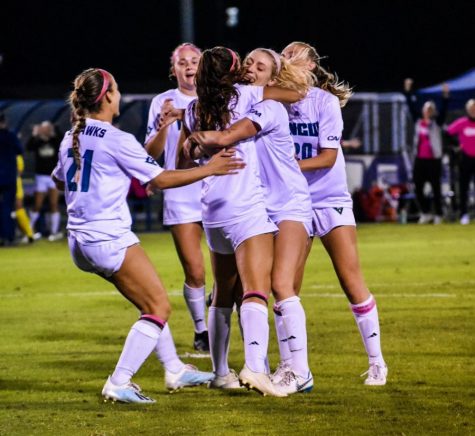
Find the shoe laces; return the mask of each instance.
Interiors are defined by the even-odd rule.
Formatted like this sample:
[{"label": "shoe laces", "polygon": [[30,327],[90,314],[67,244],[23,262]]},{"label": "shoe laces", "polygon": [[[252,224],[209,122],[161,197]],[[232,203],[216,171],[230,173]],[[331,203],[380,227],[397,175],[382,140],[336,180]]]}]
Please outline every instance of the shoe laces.
[{"label": "shoe laces", "polygon": [[297,377],[293,371],[286,371],[283,376],[281,381],[279,384],[290,386],[292,383],[294,381],[298,378]]},{"label": "shoe laces", "polygon": [[373,363],[375,364],[370,364],[369,369],[360,375],[360,377],[364,377],[365,375],[369,375],[367,376],[374,379],[378,378],[381,372],[382,366],[377,363]]}]

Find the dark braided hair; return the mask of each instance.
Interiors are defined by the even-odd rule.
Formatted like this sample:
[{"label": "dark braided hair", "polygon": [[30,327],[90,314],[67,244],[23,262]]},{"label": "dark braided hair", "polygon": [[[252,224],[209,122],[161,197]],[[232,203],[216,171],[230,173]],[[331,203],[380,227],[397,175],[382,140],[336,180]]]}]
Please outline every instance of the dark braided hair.
[{"label": "dark braided hair", "polygon": [[[103,70],[96,68],[89,68],[78,75],[74,81],[74,89],[71,93],[69,99],[71,110],[71,117],[74,121],[74,125],[72,135],[72,144],[74,159],[77,166],[76,178],[79,177],[81,167],[79,135],[84,129],[86,124],[86,115],[99,112],[102,104],[102,97],[97,101],[100,95],[105,80]],[[112,82],[110,79],[107,91],[112,91]]]},{"label": "dark braided hair", "polygon": [[198,97],[198,103],[196,106],[197,130],[223,130],[229,123],[238,100],[239,94],[234,85],[242,79],[242,72],[240,68],[240,61],[238,55],[227,48],[218,46],[204,51],[200,60],[196,75],[196,90]]}]

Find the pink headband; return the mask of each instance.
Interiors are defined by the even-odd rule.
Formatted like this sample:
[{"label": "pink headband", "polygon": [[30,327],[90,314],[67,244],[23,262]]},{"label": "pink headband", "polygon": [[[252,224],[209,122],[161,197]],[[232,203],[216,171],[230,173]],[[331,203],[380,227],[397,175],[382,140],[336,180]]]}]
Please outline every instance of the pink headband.
[{"label": "pink headband", "polygon": [[195,52],[196,54],[201,55],[201,50],[193,44],[189,43],[184,43],[180,45],[173,51],[173,52],[170,59],[173,65],[181,50],[185,49],[189,49]]},{"label": "pink headband", "polygon": [[229,71],[232,72],[237,62],[237,58],[236,53],[232,50],[228,48],[227,49],[232,57],[232,64]]},{"label": "pink headband", "polygon": [[100,93],[94,102],[94,104],[100,101],[104,96],[107,91],[110,84],[110,74],[106,71],[102,69],[98,69],[98,70],[101,74],[103,78],[103,85]]},{"label": "pink headband", "polygon": [[264,51],[272,56],[276,65],[276,75],[278,75],[280,73],[282,64],[281,61],[280,56],[278,53],[271,49],[265,48],[257,48],[256,50]]}]

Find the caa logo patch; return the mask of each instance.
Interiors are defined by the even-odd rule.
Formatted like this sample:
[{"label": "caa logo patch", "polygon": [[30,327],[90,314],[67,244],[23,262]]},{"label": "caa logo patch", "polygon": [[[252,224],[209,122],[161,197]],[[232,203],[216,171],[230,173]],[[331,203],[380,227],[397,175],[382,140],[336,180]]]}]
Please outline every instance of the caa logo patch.
[{"label": "caa logo patch", "polygon": [[158,163],[151,157],[149,156],[147,157],[145,162],[152,165],[158,166]]},{"label": "caa logo patch", "polygon": [[256,116],[261,117],[262,115],[262,113],[257,111],[256,109],[252,108],[250,111],[250,113],[254,113]]},{"label": "caa logo patch", "polygon": [[332,141],[339,141],[340,139],[340,137],[336,136],[329,136],[328,135],[327,140]]}]

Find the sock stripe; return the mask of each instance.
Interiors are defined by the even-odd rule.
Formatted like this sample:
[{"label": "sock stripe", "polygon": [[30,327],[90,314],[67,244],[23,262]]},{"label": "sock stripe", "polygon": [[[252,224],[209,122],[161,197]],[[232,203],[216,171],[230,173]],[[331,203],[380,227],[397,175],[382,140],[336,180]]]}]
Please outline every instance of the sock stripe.
[{"label": "sock stripe", "polygon": [[158,317],[154,315],[148,314],[144,314],[140,316],[140,320],[142,320],[150,322],[154,324],[163,330],[164,327],[166,323],[167,322]]},{"label": "sock stripe", "polygon": [[267,303],[268,299],[268,297],[263,293],[256,291],[251,291],[244,293],[244,294],[242,298],[243,302],[245,299],[252,298],[258,298],[262,300]]},{"label": "sock stripe", "polygon": [[350,304],[351,310],[357,315],[362,315],[366,314],[372,310],[376,305],[376,302],[374,298],[371,298],[371,300],[369,303],[361,305],[354,305]]}]

